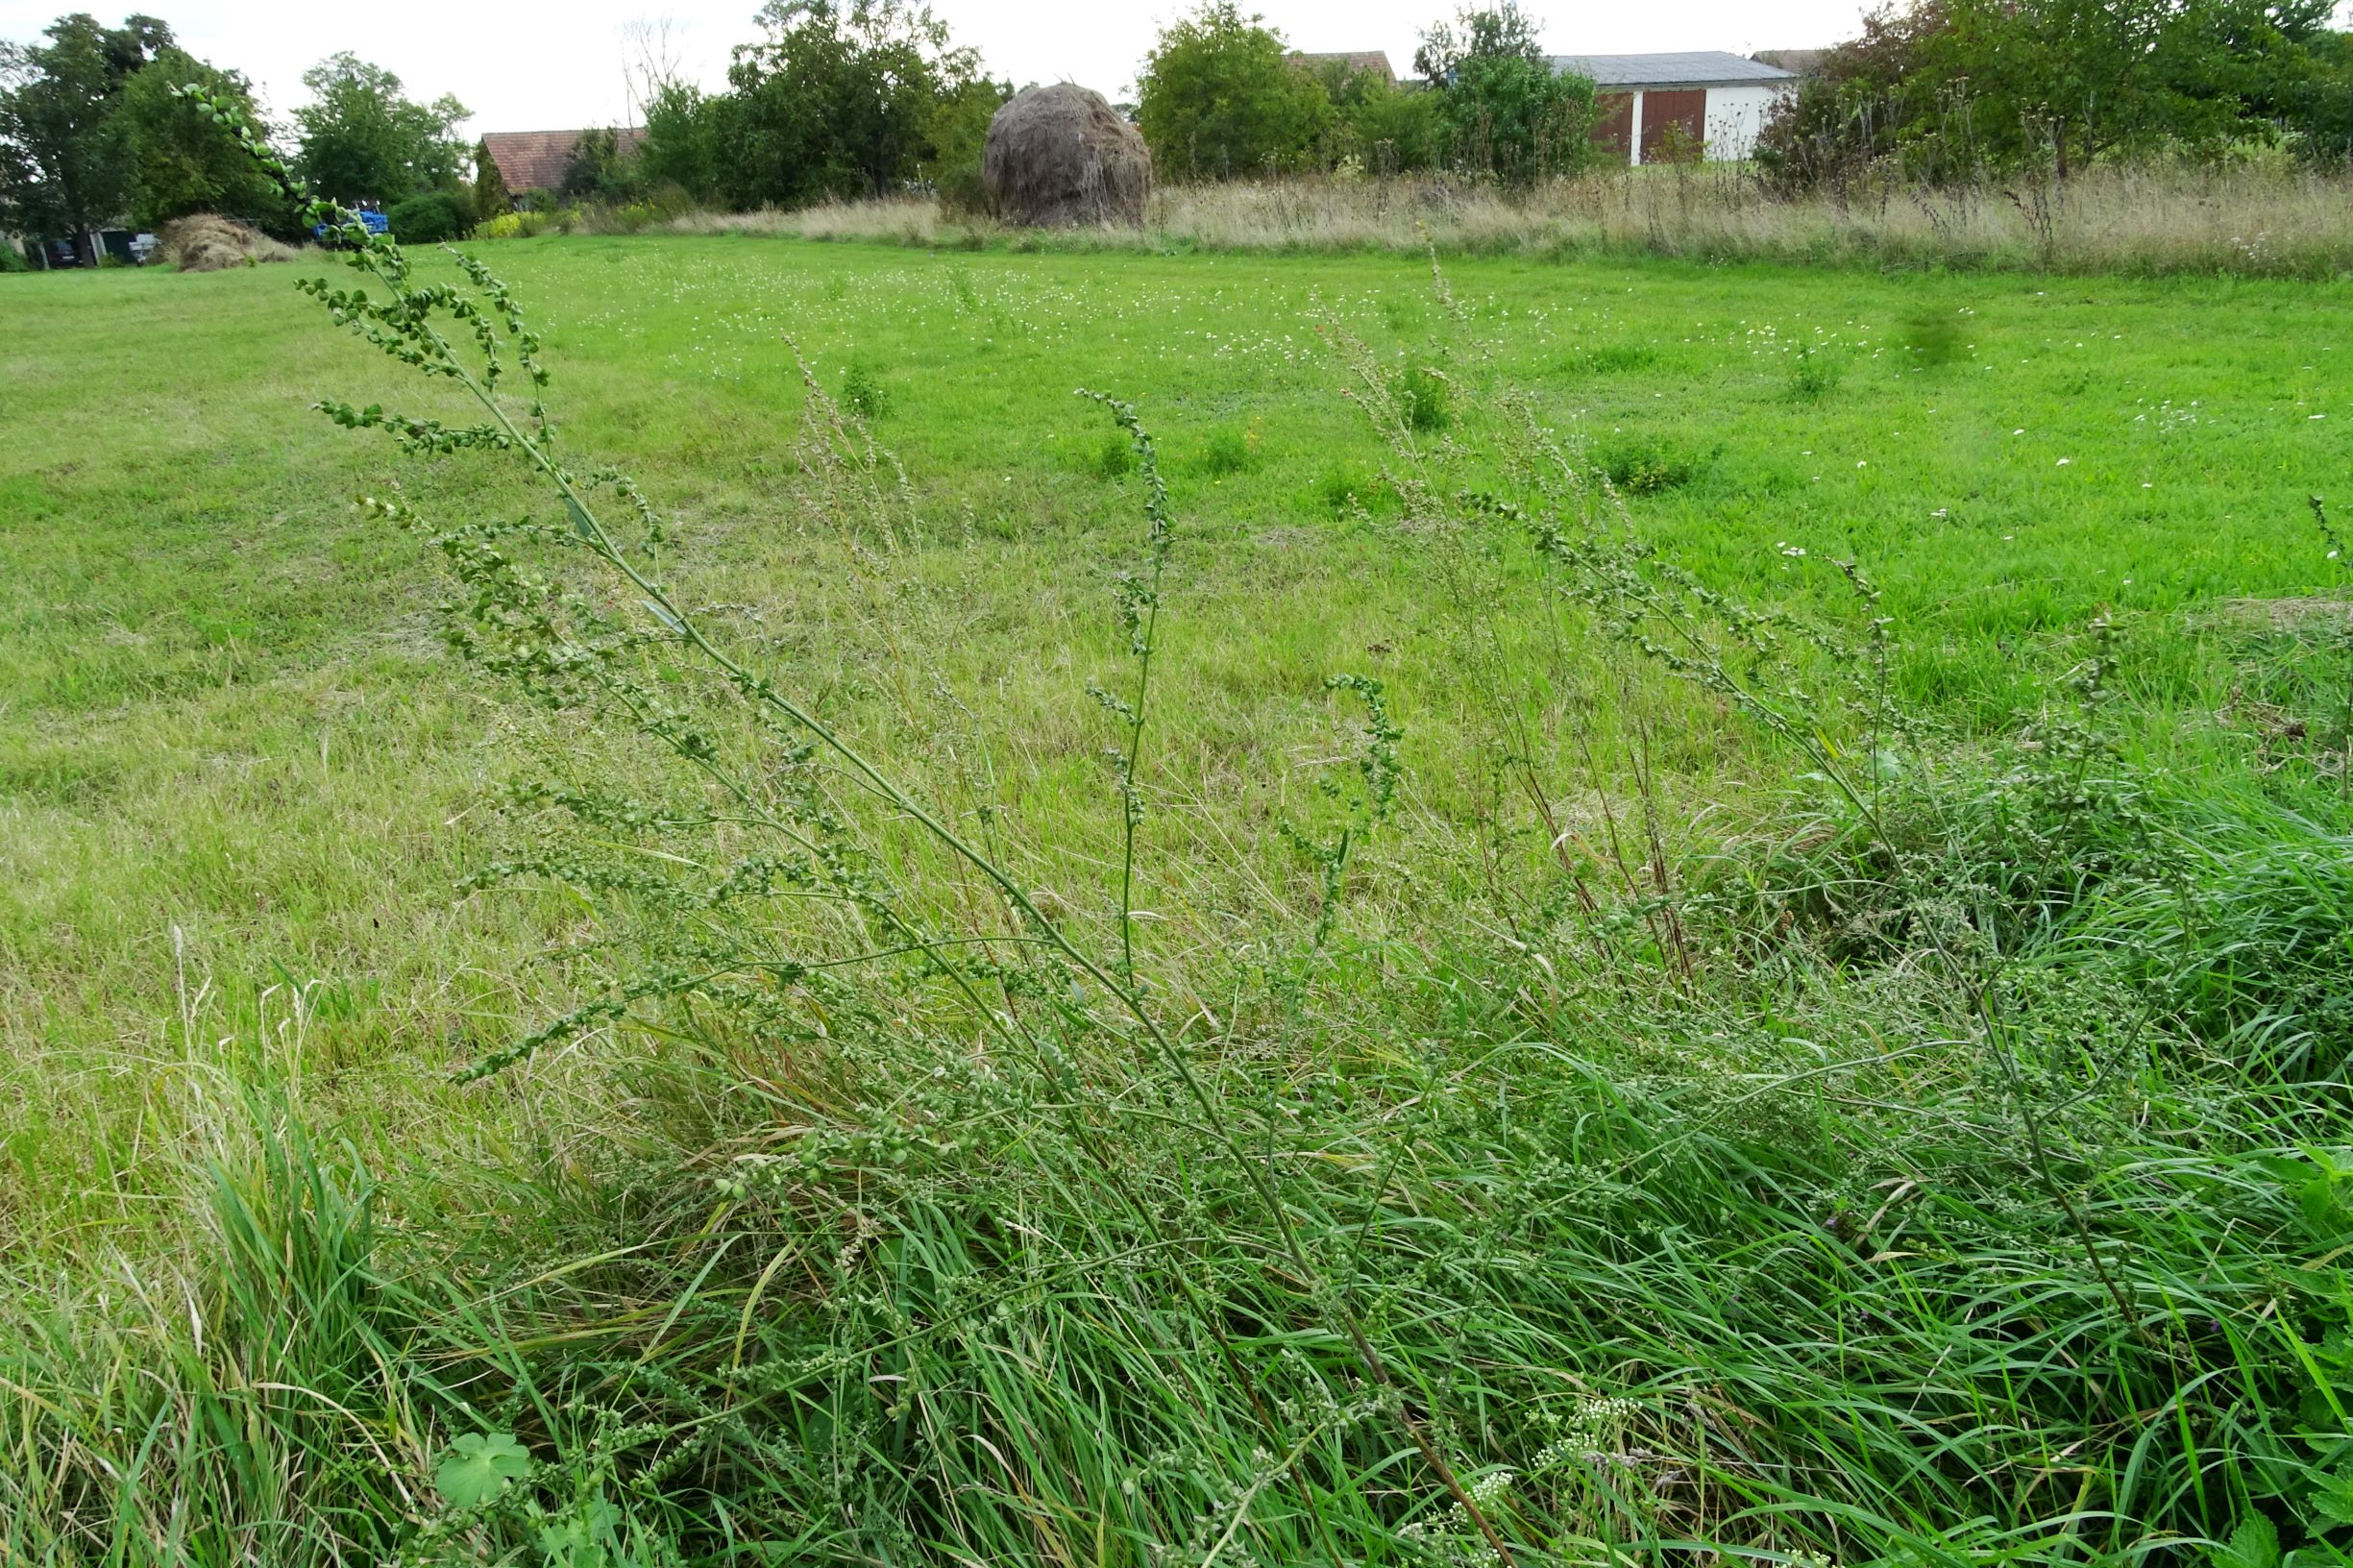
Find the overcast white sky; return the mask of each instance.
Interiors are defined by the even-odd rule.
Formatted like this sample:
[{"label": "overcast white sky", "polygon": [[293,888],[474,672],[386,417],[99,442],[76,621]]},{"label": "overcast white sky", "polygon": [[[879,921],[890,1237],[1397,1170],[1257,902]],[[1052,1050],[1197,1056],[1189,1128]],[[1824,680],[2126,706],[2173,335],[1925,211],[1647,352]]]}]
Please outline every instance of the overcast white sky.
[{"label": "overcast white sky", "polygon": [[[282,114],[302,101],[301,72],[328,54],[346,49],[392,69],[419,100],[453,91],[474,113],[468,132],[568,128],[621,123],[629,109],[622,66],[630,24],[668,18],[674,52],[687,69],[714,86],[722,83],[730,46],[752,37],[757,0],[407,0],[367,5],[317,0],[0,0],[0,37],[29,42],[61,12],[88,9],[110,24],[131,10],[160,15],[193,53],[257,79],[271,112]],[[1022,83],[1071,80],[1122,99],[1160,23],[1189,7],[1189,0],[1153,0],[1141,8],[1116,0],[933,0],[958,41],[979,46],[991,74]],[[1665,0],[1609,6],[1533,0],[1548,47],[1562,54],[1816,46],[1837,41],[1856,32],[1861,0]],[[1382,48],[1405,71],[1420,28],[1455,8],[1456,0],[1257,0],[1268,22],[1299,48],[1313,51]]]}]

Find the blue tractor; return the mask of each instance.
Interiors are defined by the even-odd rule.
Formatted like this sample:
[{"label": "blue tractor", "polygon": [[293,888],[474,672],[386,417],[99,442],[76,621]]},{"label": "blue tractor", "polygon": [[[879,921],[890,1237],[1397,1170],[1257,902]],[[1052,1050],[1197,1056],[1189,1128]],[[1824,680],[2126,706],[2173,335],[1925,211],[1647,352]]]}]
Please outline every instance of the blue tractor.
[{"label": "blue tractor", "polygon": [[[371,235],[389,233],[388,217],[382,211],[371,208],[362,208],[353,213]],[[313,226],[312,233],[320,243],[330,245],[334,243],[339,233],[338,226],[322,223]]]}]

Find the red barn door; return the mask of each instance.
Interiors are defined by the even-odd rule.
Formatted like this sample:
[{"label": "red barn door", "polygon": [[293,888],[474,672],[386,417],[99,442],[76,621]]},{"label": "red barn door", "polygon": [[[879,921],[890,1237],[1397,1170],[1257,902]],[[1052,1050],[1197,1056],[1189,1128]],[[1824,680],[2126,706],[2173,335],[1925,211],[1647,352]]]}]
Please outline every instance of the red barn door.
[{"label": "red barn door", "polygon": [[1705,134],[1706,90],[1701,89],[1646,90],[1642,102],[1641,161],[1645,163],[1697,159],[1704,149]]},{"label": "red barn door", "polygon": [[1596,95],[1597,118],[1590,136],[1594,145],[1611,155],[1621,163],[1629,162],[1632,148],[1631,140],[1633,94],[1621,92],[1606,92]]}]

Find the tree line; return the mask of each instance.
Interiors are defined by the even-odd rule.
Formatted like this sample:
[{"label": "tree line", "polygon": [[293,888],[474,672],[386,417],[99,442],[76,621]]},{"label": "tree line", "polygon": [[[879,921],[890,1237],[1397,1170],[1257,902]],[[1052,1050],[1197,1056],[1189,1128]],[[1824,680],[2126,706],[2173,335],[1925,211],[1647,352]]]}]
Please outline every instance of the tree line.
[{"label": "tree line", "polygon": [[[508,191],[485,148],[458,135],[470,111],[452,96],[419,102],[395,73],[345,52],[304,74],[308,102],[283,124],[299,170],[317,191],[342,201],[433,211],[429,238],[530,200],[787,207],[921,187],[977,206],[982,144],[992,116],[1015,91],[916,0],[770,0],[753,18],[758,37],[733,49],[724,89],[707,90],[672,71],[648,71],[642,84],[644,136],[630,149],[610,129],[584,135],[556,191]],[[1459,166],[1517,182],[1574,167],[1586,158],[1592,85],[1550,70],[1532,19],[1511,0],[1432,26],[1415,61],[1427,84],[1397,84],[1385,73],[1303,62],[1278,33],[1230,0],[1209,0],[1165,27],[1141,67],[1136,118],[1165,178],[1201,179],[1336,168],[1379,172]],[[165,21],[136,14],[115,28],[78,12],[59,19],[32,45],[0,45],[0,226],[20,233],[75,237],[87,254],[93,230],[124,221],[146,229],[196,211],[223,212],[294,238],[296,214],[222,130],[170,90],[191,81],[261,120],[250,80],[180,48]]]},{"label": "tree line", "polygon": [[[1593,85],[1551,71],[1532,18],[1511,0],[1432,26],[1416,62],[1425,83],[1398,85],[1382,72],[1303,61],[1278,33],[1230,0],[1208,0],[1164,27],[1140,69],[1135,118],[1164,178],[1196,179],[1341,168],[1392,171],[1463,165],[1515,180],[1577,166],[1589,156]],[[735,49],[726,90],[709,94],[685,82],[661,82],[649,96],[641,179],[678,187],[695,201],[734,207],[791,206],[928,185],[952,204],[978,204],[980,151],[990,119],[1015,87],[987,74],[974,51],[957,46],[930,11],[896,0],[774,0],[758,15],[763,37]]]},{"label": "tree line", "polygon": [[[1829,52],[1771,118],[1756,157],[1784,186],[1806,185],[1865,163],[1893,161],[1911,178],[1947,179],[2003,174],[2039,159],[2062,176],[2093,159],[2166,156],[2199,159],[2267,146],[2320,163],[2353,159],[2353,36],[2329,28],[2334,0],[1894,0],[1867,17],[1861,37]],[[1471,7],[1422,31],[1409,80],[1294,53],[1285,36],[1235,0],[1204,0],[1164,27],[1139,71],[1134,117],[1164,180],[1208,180],[1298,173],[1384,174],[1435,170],[1517,186],[1593,166],[1600,109],[1594,83],[1552,67],[1535,20],[1514,0]],[[710,95],[674,82],[652,94],[642,176],[711,204],[789,206],[929,184],[950,201],[976,200],[980,138],[1013,84],[993,81],[927,11],[896,0],[774,0],[760,15],[764,38],[737,49],[727,90]]]},{"label": "tree line", "polygon": [[[2062,175],[2091,159],[2157,155],[2203,158],[2267,144],[2320,162],[2353,158],[2353,37],[2328,28],[2333,0],[1898,0],[1868,16],[1861,37],[1830,52],[1771,119],[1757,158],[1785,185],[1806,185],[1860,164],[1891,159],[1918,179],[2004,173],[2039,158]],[[1134,115],[1164,179],[1199,180],[1321,172],[1374,175],[1435,170],[1519,185],[1592,166],[1600,113],[1594,83],[1552,68],[1534,19],[1513,0],[1469,9],[1423,30],[1409,79],[1296,55],[1281,33],[1233,0],[1206,0],[1164,27],[1140,68]],[[678,185],[697,201],[745,207],[847,198],[927,182],[951,201],[976,199],[980,136],[1013,85],[993,81],[928,12],[892,0],[858,0],[845,12],[821,0],[776,0],[760,15],[765,38],[738,50],[727,91],[711,95],[673,83],[652,95],[643,177]]]},{"label": "tree line", "polygon": [[1911,0],[1872,12],[1860,37],[1830,52],[1766,125],[1757,160],[1786,187],[1807,187],[1843,179],[1865,168],[1892,166],[1910,179],[1945,183],[2006,175],[2032,165],[2062,179],[2093,161],[2171,157],[2203,159],[2267,145],[2313,162],[2343,162],[2353,150],[2353,37],[2328,28],[2336,0]]},{"label": "tree line", "polygon": [[[1774,179],[1797,188],[1892,164],[1915,179],[1966,179],[2041,161],[2062,176],[2093,159],[2169,154],[2204,158],[2256,141],[2326,161],[2353,157],[2353,38],[2330,29],[2331,0],[1900,0],[1870,15],[1859,37],[1830,52],[1772,117],[1756,156]],[[644,73],[644,137],[631,149],[610,130],[584,135],[555,193],[507,191],[486,151],[458,135],[469,111],[452,96],[419,102],[393,72],[346,53],[322,61],[302,78],[310,100],[284,123],[300,170],[320,192],[350,203],[409,204],[409,227],[428,239],[528,200],[785,207],[928,187],[952,204],[978,205],[980,151],[990,118],[1013,91],[919,0],[769,0],[752,20],[758,36],[733,49],[723,89],[707,90],[670,70]],[[1519,185],[1588,166],[1599,110],[1594,83],[1554,70],[1533,19],[1512,0],[1465,11],[1424,30],[1409,80],[1294,54],[1285,37],[1233,0],[1205,0],[1164,27],[1140,69],[1134,117],[1164,180],[1207,180],[1307,172],[1377,175],[1435,169]],[[33,44],[0,44],[0,229],[79,239],[124,219],[145,229],[197,210],[224,212],[291,238],[295,213],[217,125],[170,90],[192,81],[258,118],[249,80],[182,49],[165,21],[135,13],[114,28],[81,12],[59,18]]]},{"label": "tree line", "polygon": [[[138,13],[110,28],[84,12],[58,18],[33,45],[0,43],[0,230],[73,240],[85,262],[95,260],[94,231],[125,221],[146,229],[199,211],[242,218],[282,238],[297,237],[301,221],[294,205],[239,147],[233,134],[173,90],[193,83],[257,118],[252,83],[240,73],[194,57],[179,45],[166,22]],[[340,200],[395,202],[437,192],[454,208],[468,198],[469,150],[454,133],[469,111],[452,96],[422,105],[408,99],[397,75],[341,53],[312,67],[302,79],[313,100],[291,116],[302,167],[314,187]]]}]

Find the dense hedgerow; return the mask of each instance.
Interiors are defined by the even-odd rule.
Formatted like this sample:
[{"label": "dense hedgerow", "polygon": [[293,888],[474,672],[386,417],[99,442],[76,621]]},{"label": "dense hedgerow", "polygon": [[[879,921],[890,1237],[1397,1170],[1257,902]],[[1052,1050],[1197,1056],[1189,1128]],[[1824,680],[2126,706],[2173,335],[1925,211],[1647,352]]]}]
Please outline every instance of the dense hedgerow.
[{"label": "dense hedgerow", "polygon": [[471,214],[453,193],[435,191],[415,196],[393,207],[386,215],[393,233],[406,244],[429,245],[443,243],[464,237],[473,228]]}]

